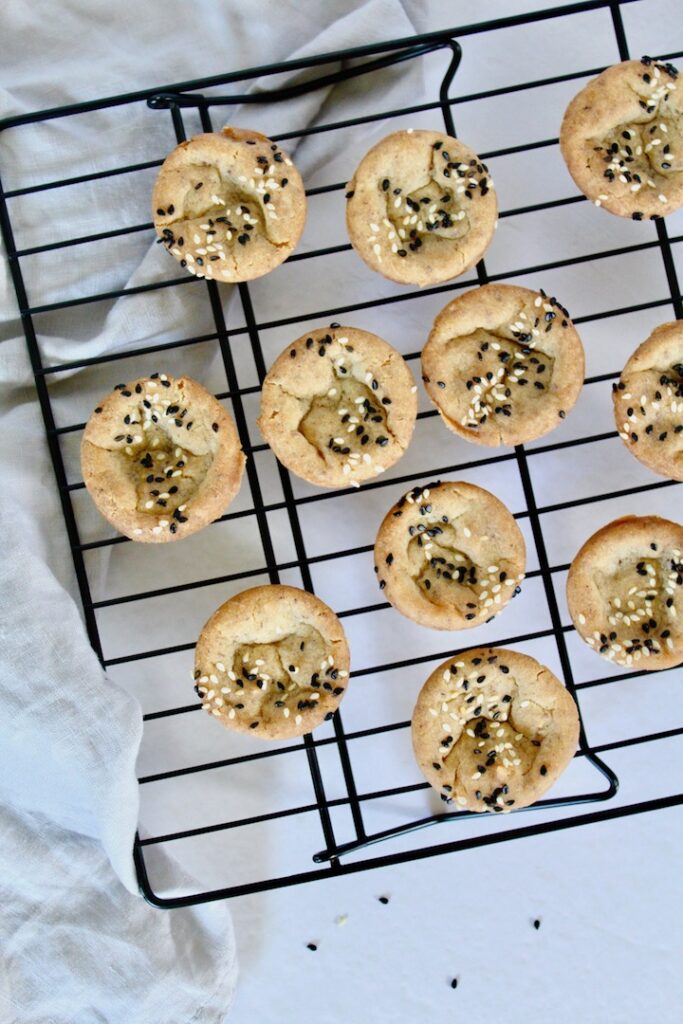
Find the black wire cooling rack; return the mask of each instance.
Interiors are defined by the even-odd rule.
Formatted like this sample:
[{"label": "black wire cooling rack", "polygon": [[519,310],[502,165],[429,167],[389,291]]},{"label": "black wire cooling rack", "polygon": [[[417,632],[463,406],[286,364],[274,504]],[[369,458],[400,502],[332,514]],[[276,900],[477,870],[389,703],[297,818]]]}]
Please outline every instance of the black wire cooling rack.
[{"label": "black wire cooling rack", "polygon": [[[20,261],[31,255],[98,243],[132,232],[153,232],[150,222],[22,249],[17,247],[10,208],[14,198],[118,175],[129,175],[161,165],[162,158],[6,190],[0,184],[0,221],[47,435],[89,638],[104,667],[140,661],[152,666],[169,648],[107,659],[103,655],[96,611],[128,600],[180,593],[203,585],[245,580],[264,575],[276,584],[285,570],[299,570],[304,587],[313,592],[312,567],[372,550],[369,545],[309,557],[300,514],[306,503],[337,500],[350,492],[328,492],[296,498],[288,472],[278,464],[284,502],[267,502],[254,455],[268,447],[251,441],[244,399],[260,389],[241,385],[236,367],[235,346],[249,344],[260,382],[267,371],[261,339],[265,330],[315,317],[319,322],[418,296],[416,291],[299,315],[295,304],[287,318],[259,323],[248,283],[238,285],[245,325],[228,329],[218,284],[184,277],[35,305],[28,296]],[[84,484],[69,480],[62,448],[64,436],[82,431],[83,422],[57,427],[51,391],[62,373],[139,357],[139,375],[148,374],[150,356],[213,339],[219,345],[229,391],[216,397],[230,401],[245,452],[250,502],[247,510],[227,513],[218,522],[254,516],[267,563],[242,572],[120,598],[93,601],[85,552],[128,541],[120,536],[82,543],[72,497]],[[441,811],[386,829],[369,829],[363,809],[394,796],[428,788],[425,783],[360,792],[355,780],[353,746],[356,741],[410,728],[407,720],[346,732],[341,711],[334,716],[333,734],[276,746],[254,744],[247,754],[141,777],[141,786],[206,773],[301,751],[306,756],[315,802],[156,836],[136,837],[134,855],[141,890],[149,901],[160,907],[176,907],[343,874],[681,804],[683,793],[605,807],[617,791],[618,777],[601,757],[619,749],[683,734],[683,726],[591,746],[582,720],[577,758],[583,758],[598,779],[572,795],[542,800],[532,808],[504,817]],[[375,71],[443,49],[450,58],[435,101],[270,135],[279,141],[432,111],[441,117],[447,134],[456,135],[452,112],[454,105],[582,78],[604,70],[596,67],[453,98],[449,93],[461,57],[460,39],[603,9],[611,17],[621,60],[629,57],[620,6],[633,0],[591,0],[584,2],[373,45],[12,117],[0,122],[4,140],[26,126],[123,105],[146,105],[163,117],[169,113],[178,142],[187,137],[183,111],[191,107],[205,131],[213,130],[212,109],[224,105],[281,103],[319,88],[364,75],[370,95]],[[310,849],[308,868],[230,885],[230,864],[226,863],[226,884],[211,890],[166,896],[154,892],[144,852],[149,846],[234,828],[246,833],[254,825],[290,818],[292,829],[303,814],[317,814],[323,850]],[[210,333],[125,349],[102,356],[44,366],[35,319],[48,312],[67,309],[74,324],[87,315],[88,304],[190,283],[205,290],[215,329]],[[421,481],[483,465],[516,464],[527,507],[516,516],[529,522],[540,566],[526,578],[540,577],[551,629],[485,641],[499,646],[553,636],[564,677],[581,710],[583,689],[645,675],[638,671],[599,677],[575,684],[566,640],[573,627],[563,624],[551,577],[569,566],[550,564],[543,529],[543,516],[589,503],[673,485],[661,480],[549,505],[537,503],[528,462],[539,454],[598,443],[617,435],[612,431],[558,442],[424,470]],[[660,300],[621,307],[576,322],[614,316],[657,306],[673,308],[676,318],[683,318],[683,307],[671,246],[683,238],[669,238],[663,219],[656,221],[657,239],[490,276],[483,261],[476,268],[479,283],[575,265],[593,259],[659,249],[670,293]],[[217,87],[307,69],[320,69],[320,75],[286,87],[240,95],[203,95]],[[287,512],[296,559],[277,562],[267,514],[278,508]],[[337,749],[345,789],[341,796],[329,798],[320,756],[330,747]],[[355,676],[388,671],[451,656],[453,648],[356,672]],[[350,811],[353,839],[341,843],[336,837],[331,812],[342,805]],[[557,137],[480,154],[486,160],[558,145]],[[519,216],[583,201],[576,196],[502,211],[501,216]],[[360,503],[367,490],[397,484],[415,484],[416,473],[372,482],[353,494]],[[440,823],[446,841],[412,845],[411,834]],[[325,256],[351,248],[347,244],[295,254],[291,261]],[[197,710],[191,705],[148,713],[146,723]],[[308,195],[343,191],[344,181],[308,190]],[[421,291],[421,296],[449,292],[468,285],[457,283]],[[345,615],[372,615],[386,604],[350,609]],[[600,805],[593,811],[569,814],[566,810],[586,802]],[[612,372],[587,378],[587,384],[614,379],[620,366]],[[387,852],[374,857],[362,851],[384,841]],[[113,366],[102,372],[102,391],[113,383]],[[459,833],[459,823],[476,818],[476,829]],[[666,53],[660,59],[680,58],[681,53]],[[183,644],[169,650],[184,651],[194,645]],[[458,635],[459,650],[470,646]]]}]

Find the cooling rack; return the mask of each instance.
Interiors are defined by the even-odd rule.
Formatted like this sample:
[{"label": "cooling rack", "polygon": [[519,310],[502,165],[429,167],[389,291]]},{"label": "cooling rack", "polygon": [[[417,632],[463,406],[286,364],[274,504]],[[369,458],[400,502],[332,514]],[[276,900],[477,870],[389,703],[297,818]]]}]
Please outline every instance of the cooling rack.
[{"label": "cooling rack", "polygon": [[[307,591],[316,591],[316,574],[371,555],[370,543],[310,554],[307,543],[307,512],[350,501],[363,503],[372,492],[385,491],[387,508],[400,488],[485,467],[517,473],[523,505],[514,515],[527,528],[537,562],[524,585],[537,584],[533,599],[543,606],[544,628],[507,634],[505,614],[486,627],[485,644],[522,646],[540,640],[554,643],[560,671],[580,710],[579,772],[559,794],[506,816],[473,815],[430,803],[430,788],[422,781],[371,788],[358,783],[358,744],[400,738],[402,758],[409,747],[409,722],[385,711],[384,720],[364,728],[344,727],[348,699],[326,728],[292,743],[242,746],[235,754],[193,764],[182,764],[138,778],[142,789],[185,783],[203,787],[218,774],[229,792],[232,771],[249,766],[277,773],[292,756],[311,791],[311,799],[150,834],[143,817],[133,850],[141,891],[156,906],[170,908],[302,883],[682,804],[683,791],[620,803],[613,759],[624,748],[659,744],[683,734],[683,724],[636,732],[605,743],[590,742],[592,711],[585,705],[591,693],[643,679],[644,671],[619,672],[592,656],[589,677],[575,680],[574,628],[564,620],[558,584],[569,563],[554,564],[548,544],[548,518],[596,504],[660,492],[676,485],[650,476],[643,482],[552,502],[539,500],[536,467],[547,457],[596,450],[617,437],[613,430],[531,445],[379,479],[354,492],[303,493],[281,464],[266,470],[256,457],[268,449],[254,437],[246,405],[260,388],[241,380],[239,348],[248,345],[259,382],[268,370],[263,337],[269,332],[310,319],[324,322],[409,302],[481,283],[541,274],[597,260],[655,251],[661,260],[669,293],[650,301],[624,305],[575,319],[577,325],[662,307],[662,317],[683,318],[683,307],[672,248],[683,236],[670,238],[662,218],[653,224],[653,237],[565,259],[490,273],[482,260],[474,279],[416,292],[404,291],[309,313],[310,293],[293,292],[287,316],[263,321],[250,284],[237,285],[244,322],[233,327],[226,322],[224,294],[215,282],[176,277],[43,303],[28,290],[21,262],[36,255],[105,245],[112,238],[143,231],[153,238],[152,224],[115,225],[109,230],[22,248],[17,244],[12,202],[18,198],[126,175],[135,189],[138,174],[161,165],[164,153],[151,160],[0,190],[0,221],[34,376],[90,642],[105,669],[124,665],[148,674],[166,656],[191,651],[191,642],[110,657],[104,651],[98,615],[127,602],[181,599],[205,586],[227,585],[231,593],[264,579],[275,583],[294,570]],[[53,398],[62,376],[101,365],[102,393],[113,386],[117,360],[139,360],[137,373],[146,374],[171,351],[210,342],[218,345],[228,389],[216,396],[231,407],[247,458],[248,504],[216,521],[258,531],[264,559],[238,572],[94,600],[86,554],[130,543],[121,536],[82,541],[76,497],[84,485],[69,472],[63,444],[82,430],[84,423],[58,423]],[[454,108],[505,94],[546,88],[599,73],[598,66],[464,95],[450,95],[464,45],[473,37],[600,11],[610,18],[620,59],[630,57],[620,8],[634,0],[590,0],[456,28],[12,117],[0,122],[3,144],[31,127],[116,107],[145,108],[170,119],[178,142],[186,138],[188,116],[197,118],[202,130],[211,131],[219,108],[251,103],[273,111],[273,140],[299,139],[428,113],[455,136]],[[61,310],[75,328],[87,322],[89,304],[139,296],[184,285],[203,292],[214,326],[208,333],[147,344],[129,344],[103,355],[46,364],[40,345],[40,316]],[[371,96],[376,71],[443,51],[446,59],[436,98],[430,102],[376,111],[344,120],[329,119],[284,133],[276,131],[278,105],[358,77]],[[291,835],[305,822],[315,825],[295,864],[276,861],[250,877],[249,855],[237,882],[228,843],[221,883],[202,890],[160,892],[151,879],[149,856],[152,848],[228,835],[241,856],[264,843],[262,826],[280,825]],[[389,678],[413,668],[420,683],[438,661],[472,645],[463,634],[430,635],[432,647],[413,656],[354,668],[351,692],[372,677]],[[199,704],[183,704],[145,713],[145,728],[159,728],[197,712]],[[501,217],[524,217],[585,201],[580,195],[501,210]],[[480,153],[488,161],[558,146],[556,136]],[[317,260],[350,250],[347,243],[297,253],[287,262],[305,261],[313,294]],[[278,511],[285,515],[294,557],[278,559],[271,518]],[[229,91],[237,85],[303,71],[303,80],[244,93]],[[389,606],[382,601],[342,610],[341,617],[371,624]],[[307,189],[308,197],[335,192],[343,205],[344,181]],[[607,372],[586,378],[586,385],[607,384],[618,376],[619,364]],[[277,474],[283,500],[270,501],[266,471]],[[424,800],[393,815],[394,802],[416,796]],[[339,780],[330,781],[329,752],[338,758]],[[425,408],[418,420],[431,420],[437,412]],[[364,662],[364,652],[354,650],[355,666]],[[655,55],[670,61],[680,52]]]}]

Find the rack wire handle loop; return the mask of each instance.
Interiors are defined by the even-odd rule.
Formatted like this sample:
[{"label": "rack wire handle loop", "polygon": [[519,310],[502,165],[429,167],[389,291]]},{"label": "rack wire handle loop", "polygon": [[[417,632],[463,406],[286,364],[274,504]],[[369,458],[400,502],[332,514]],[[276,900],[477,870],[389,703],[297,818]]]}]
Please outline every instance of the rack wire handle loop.
[{"label": "rack wire handle loop", "polygon": [[241,104],[256,104],[280,102],[307,94],[318,89],[335,85],[378,70],[445,48],[450,48],[453,55],[447,73],[447,83],[452,80],[461,58],[461,47],[452,37],[393,51],[381,57],[356,64],[349,64],[342,58],[339,70],[274,90],[258,90],[250,93],[208,97],[202,93],[162,92],[149,97],[147,104],[151,109],[200,108],[211,106],[229,106]]}]

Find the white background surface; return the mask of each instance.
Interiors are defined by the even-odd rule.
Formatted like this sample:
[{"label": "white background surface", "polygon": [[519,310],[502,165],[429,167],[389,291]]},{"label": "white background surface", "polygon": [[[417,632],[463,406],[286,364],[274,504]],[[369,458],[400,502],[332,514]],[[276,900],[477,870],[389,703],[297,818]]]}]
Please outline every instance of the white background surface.
[{"label": "white background surface", "polygon": [[[235,900],[232,907],[243,974],[231,1019],[237,1023],[372,1021],[408,1022],[495,1014],[514,1023],[528,1018],[622,1022],[677,1019],[676,973],[682,930],[676,906],[681,894],[677,852],[681,838],[681,812],[676,809]],[[607,11],[463,40],[463,61],[451,93],[457,95],[615,62],[618,56]],[[286,769],[274,758],[237,777],[221,770],[142,787],[142,833],[152,835],[311,800],[303,753]],[[212,526],[211,543],[177,545],[163,561],[125,544],[87,559],[95,599],[262,565],[252,519]],[[583,203],[537,214],[504,218],[486,260],[489,273],[514,273],[514,269],[655,239],[654,226],[620,221]],[[243,839],[230,832],[173,845],[175,856],[209,888],[310,866],[310,854],[324,845],[313,814]],[[510,280],[555,293],[579,317],[669,295],[660,255],[654,250]],[[400,292],[346,253],[326,260],[315,278],[308,260],[281,268],[278,288],[267,278],[251,288],[259,321]],[[581,706],[590,740],[597,744],[683,724],[680,669],[659,676],[582,691]],[[126,37],[92,38],[92,74],[75,99],[225,70],[202,62],[201,34],[193,16],[181,27],[187,44],[175,62],[171,49],[146,63],[129,59],[154,40],[126,21]],[[562,112],[581,80],[454,108],[459,135],[480,152],[556,136]],[[241,584],[195,589],[179,617],[177,602],[147,602],[143,631],[137,602],[103,610],[98,617],[106,658],[193,640],[210,611]],[[529,460],[540,506],[655,480],[614,441]],[[141,775],[232,755],[249,745],[194,714],[149,723],[139,758]],[[300,507],[309,555],[372,542],[377,522],[403,485]],[[345,619],[357,669],[407,657],[447,652],[452,641],[385,612]],[[551,565],[565,563],[594,528],[624,512],[656,511],[680,519],[680,488],[664,489],[543,518]],[[575,194],[556,147],[490,162],[502,210]],[[358,677],[342,707],[346,730],[406,719],[430,662],[413,669]],[[671,740],[606,756],[623,781],[619,799],[626,803],[681,789],[681,744]],[[672,317],[670,305],[581,325],[589,375],[615,371],[655,324]],[[110,675],[136,694],[146,712],[187,703],[191,651],[177,656],[113,667]],[[350,322],[379,332],[406,354],[419,351],[433,316],[448,298],[436,295],[363,312]],[[360,791],[418,781],[405,730],[372,744],[354,741],[354,769]],[[680,6],[664,0],[645,0],[622,9],[632,55],[683,49]],[[339,611],[378,601],[369,554],[350,559],[334,575],[323,562],[313,569],[316,591]],[[478,451],[446,434],[435,419],[421,420],[414,443],[393,476],[435,467],[477,458]],[[396,121],[352,132],[340,152],[301,148],[308,185],[348,178],[362,152]],[[466,636],[472,645],[549,627],[539,579],[535,579],[499,620]],[[424,31],[546,5],[461,2],[410,6]],[[586,388],[574,413],[551,438],[561,440],[612,429],[608,382]],[[111,382],[100,369],[79,375],[79,401],[55,388],[58,423],[80,421]],[[312,201],[304,250],[322,242],[315,226],[325,225],[325,245],[344,242],[339,193]],[[458,474],[492,489],[516,512],[525,507],[515,463]],[[172,353],[163,368],[189,370],[217,391],[227,390],[217,355],[193,349]],[[425,813],[429,797],[419,794],[368,813],[369,828],[380,828]],[[611,671],[569,635],[568,640],[576,680],[594,679]],[[70,324],[55,322],[43,346],[49,362],[75,357]],[[73,295],[121,285],[120,268],[107,266],[106,255],[94,257],[98,289],[74,276]],[[109,536],[82,492],[74,497],[84,540]],[[282,500],[270,454],[256,457],[267,502]],[[267,364],[306,323],[263,333]],[[279,561],[294,558],[284,516],[274,513],[270,523]],[[597,777],[575,763],[556,792],[596,787]],[[274,32],[278,18],[298,19],[299,45],[307,42],[307,20],[281,4],[259,31]],[[26,67],[26,94],[40,106],[50,103],[39,69]],[[328,796],[338,796],[338,767],[329,747],[322,757]],[[145,263],[142,280],[170,275],[157,246]],[[559,672],[553,640],[522,646]],[[236,356],[241,386],[257,383],[246,345]],[[44,302],[55,301],[37,263],[29,277]],[[72,481],[78,480],[76,435],[64,445]],[[432,100],[439,67],[425,64],[424,98]],[[115,380],[149,369],[132,360],[117,364]],[[146,220],[148,173],[138,184],[140,220]],[[211,15],[213,31],[229,31],[228,9]],[[242,64],[261,63],[252,33]],[[247,406],[252,440],[258,443],[255,400]],[[348,815],[334,814],[339,839],[347,838]],[[205,308],[196,304],[192,333],[202,333]],[[130,260],[143,253],[150,240],[133,237]],[[228,306],[229,327],[240,326],[239,302]],[[128,337],[143,338],[138,306]],[[564,620],[563,573],[554,580]],[[668,220],[670,235],[681,234],[681,214]],[[21,243],[30,245],[32,217],[27,216]],[[392,107],[391,95],[383,95],[375,109]],[[434,124],[427,114],[404,126]],[[336,119],[333,102],[320,120]],[[246,486],[234,508],[247,507]],[[529,821],[511,816],[500,828]],[[386,38],[405,33],[387,24]],[[314,493],[295,481],[295,494]],[[538,565],[530,543],[529,569]],[[681,278],[680,243],[675,250]]]}]

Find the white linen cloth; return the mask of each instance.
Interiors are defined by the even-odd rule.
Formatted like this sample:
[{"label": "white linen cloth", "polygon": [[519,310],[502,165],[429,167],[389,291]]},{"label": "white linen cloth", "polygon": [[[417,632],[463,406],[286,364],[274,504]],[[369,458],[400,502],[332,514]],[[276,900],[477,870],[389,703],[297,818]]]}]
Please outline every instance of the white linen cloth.
[{"label": "white linen cloth", "polygon": [[[0,903],[0,1021],[4,1024],[136,1024],[221,1021],[229,1011],[238,973],[229,905],[223,902],[168,913],[151,908],[138,896],[131,853],[139,803],[134,767],[143,727],[139,702],[103,673],[86,637],[53,474],[8,270],[4,260],[0,277],[0,436],[3,448],[0,509],[2,621],[0,625]],[[31,4],[9,0],[1,13],[5,86],[0,91],[0,117],[105,95],[413,33],[415,27],[398,0],[311,2],[288,5],[262,0],[218,4],[166,2],[138,5],[88,0]],[[100,128],[99,151],[85,154],[78,118],[52,123],[46,132],[21,129],[0,136],[0,167],[6,189],[148,158],[151,131],[158,156],[173,146],[166,113],[145,125],[106,113],[94,115]],[[46,363],[115,352],[126,338],[159,339],[202,331],[196,290],[175,289],[120,301],[104,316],[95,307],[87,335],[73,337],[68,316],[41,322],[41,346]],[[121,286],[121,266],[130,263],[129,241],[111,242],[108,260],[83,261],[76,276],[68,249],[26,271],[29,295],[39,287],[40,302]],[[53,193],[38,194],[24,215],[22,203],[12,208],[23,246],[102,230],[95,185],[74,198],[65,190],[55,215]],[[159,247],[135,240],[141,258],[127,285],[178,272]],[[119,224],[147,219],[147,194],[131,196],[120,178],[109,181]],[[94,380],[77,373],[62,377],[57,402],[85,394],[85,405],[112,385],[107,373]],[[322,90],[289,105],[282,129],[314,119],[330,90]],[[399,76],[386,72],[386,87],[397,104],[406,101],[419,73],[415,67]],[[329,157],[330,138],[307,147],[301,171]],[[348,92],[351,115],[363,111],[363,89]],[[95,584],[106,575],[106,548],[92,570]],[[239,120],[258,127],[263,114],[251,107]],[[142,579],[131,578],[131,590],[144,589]]]}]

